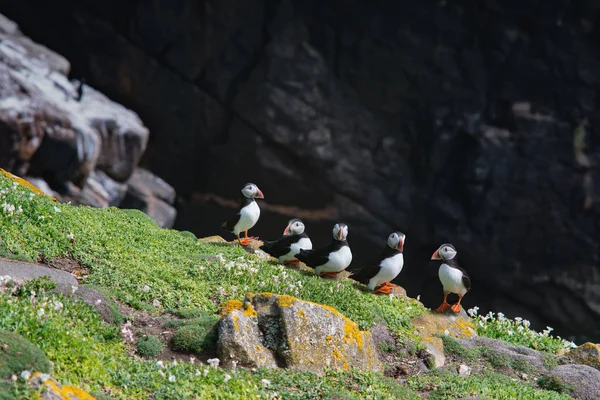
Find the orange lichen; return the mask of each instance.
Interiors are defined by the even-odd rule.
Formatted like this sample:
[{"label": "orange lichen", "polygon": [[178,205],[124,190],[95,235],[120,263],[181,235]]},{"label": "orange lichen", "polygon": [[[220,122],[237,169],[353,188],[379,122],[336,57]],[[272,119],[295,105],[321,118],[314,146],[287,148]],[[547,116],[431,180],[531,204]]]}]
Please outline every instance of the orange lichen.
[{"label": "orange lichen", "polygon": [[0,173],[9,179],[22,185],[27,187],[33,191],[34,193],[42,195],[51,199],[55,202],[57,200],[53,197],[48,195],[38,188],[29,182],[24,179],[17,176],[1,168],[0,169]]},{"label": "orange lichen", "polygon": [[340,314],[339,311],[334,308],[330,306],[320,304],[316,303],[312,303],[326,310],[331,312],[332,313],[337,316],[338,315]]},{"label": "orange lichen", "polygon": [[277,295],[277,300],[278,304],[282,307],[290,307],[297,299],[294,297],[287,295],[279,295],[278,297]]},{"label": "orange lichen", "polygon": [[270,292],[264,292],[260,294],[263,296],[269,298],[273,296],[274,295]]},{"label": "orange lichen", "polygon": [[234,329],[237,331],[239,331],[239,326],[237,322],[239,318],[238,315],[234,315],[233,320],[234,325]]},{"label": "orange lichen", "polygon": [[348,370],[349,368],[348,361],[346,361],[348,360],[344,361],[343,368],[344,370]]},{"label": "orange lichen", "polygon": [[248,317],[255,317],[257,316],[257,312],[256,311],[249,302],[245,302],[247,303],[244,303],[244,315]]},{"label": "orange lichen", "polygon": [[458,318],[451,326],[459,331],[458,334],[456,334],[452,333],[452,336],[459,337],[472,337],[474,332],[475,332],[475,328],[473,324],[469,321],[461,318]]},{"label": "orange lichen", "polygon": [[229,314],[235,310],[239,310],[242,309],[243,304],[241,301],[237,300],[229,300],[223,304],[220,308],[219,311],[219,316],[224,317]]},{"label": "orange lichen", "polygon": [[299,317],[303,317],[305,316],[305,312],[303,310],[299,310],[297,314]]},{"label": "orange lichen", "polygon": [[327,335],[329,336],[326,336],[326,344],[327,346],[331,346],[331,345],[333,341],[333,337],[331,335]]},{"label": "orange lichen", "polygon": [[63,386],[62,394],[66,395],[66,399],[71,399],[73,397],[77,398],[79,400],[95,400],[95,398],[86,392],[81,389],[71,386]]}]

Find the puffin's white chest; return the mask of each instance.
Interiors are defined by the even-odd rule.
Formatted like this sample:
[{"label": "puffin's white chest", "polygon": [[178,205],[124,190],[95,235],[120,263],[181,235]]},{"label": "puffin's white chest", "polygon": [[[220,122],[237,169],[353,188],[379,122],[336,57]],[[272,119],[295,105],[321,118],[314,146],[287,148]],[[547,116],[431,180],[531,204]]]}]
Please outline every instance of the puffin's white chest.
[{"label": "puffin's white chest", "polygon": [[301,238],[298,242],[291,244],[290,250],[286,255],[279,257],[279,262],[287,261],[295,259],[294,255],[298,254],[301,249],[308,250],[312,250],[312,243],[310,238]]},{"label": "puffin's white chest", "polygon": [[374,290],[377,286],[384,282],[389,282],[395,278],[401,271],[403,267],[404,261],[402,253],[398,253],[392,257],[387,258],[380,263],[380,268],[378,273],[374,277],[369,280],[368,286],[370,290]]},{"label": "puffin's white chest", "polygon": [[315,272],[319,274],[323,272],[339,272],[347,268],[350,264],[352,260],[352,254],[349,246],[344,246],[336,251],[330,253],[328,262],[322,265],[315,268]]},{"label": "puffin's white chest", "polygon": [[260,216],[260,209],[256,201],[252,201],[252,202],[244,207],[240,211],[240,218],[234,227],[234,234],[238,235],[239,233],[244,232],[248,230],[254,226],[258,220]]},{"label": "puffin's white chest", "polygon": [[462,278],[463,276],[463,272],[446,264],[444,262],[440,267],[438,273],[439,278],[443,286],[444,291],[457,294],[462,297],[467,291],[463,284]]}]

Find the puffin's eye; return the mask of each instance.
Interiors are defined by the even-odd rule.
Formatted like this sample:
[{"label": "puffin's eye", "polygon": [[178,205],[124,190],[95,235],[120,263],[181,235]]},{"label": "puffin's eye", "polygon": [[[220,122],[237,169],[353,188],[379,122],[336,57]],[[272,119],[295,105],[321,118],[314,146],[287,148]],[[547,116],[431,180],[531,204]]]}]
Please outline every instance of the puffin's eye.
[{"label": "puffin's eye", "polygon": [[447,248],[446,246],[443,251],[446,252],[450,251],[449,250],[448,246]]}]

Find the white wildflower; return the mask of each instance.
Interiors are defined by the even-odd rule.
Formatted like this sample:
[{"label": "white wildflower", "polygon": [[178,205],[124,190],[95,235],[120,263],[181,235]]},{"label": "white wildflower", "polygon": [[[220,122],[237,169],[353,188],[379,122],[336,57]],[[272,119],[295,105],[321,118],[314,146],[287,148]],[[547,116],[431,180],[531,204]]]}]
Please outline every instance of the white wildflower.
[{"label": "white wildflower", "polygon": [[231,286],[231,288],[232,292],[236,292],[238,288],[237,286]]},{"label": "white wildflower", "polygon": [[16,374],[12,374],[11,376],[11,380],[13,381],[17,381],[18,378]]},{"label": "white wildflower", "polygon": [[202,373],[198,370],[196,370],[194,374],[194,376],[200,376],[201,374]]},{"label": "white wildflower", "polygon": [[476,316],[478,313],[479,308],[480,307],[476,306],[472,308],[471,308],[467,311],[470,316]]},{"label": "white wildflower", "polygon": [[192,364],[194,364],[196,359],[194,358],[196,357],[191,356],[189,362]]},{"label": "white wildflower", "polygon": [[220,360],[217,358],[211,358],[213,359],[208,359],[207,362],[210,366],[214,367],[218,367],[220,363]]},{"label": "white wildflower", "polygon": [[228,262],[225,266],[225,267],[228,271],[232,269],[234,266],[234,262],[230,261],[232,262]]},{"label": "white wildflower", "polygon": [[25,370],[21,372],[20,376],[23,380],[28,381],[31,376],[31,372],[27,370]]},{"label": "white wildflower", "polygon": [[523,332],[524,328],[523,326],[519,325],[517,328],[517,330],[519,333]]},{"label": "white wildflower", "polygon": [[448,329],[444,330],[444,335],[448,336],[450,333]]},{"label": "white wildflower", "polygon": [[259,287],[262,288],[265,284],[266,283],[261,281],[259,284]]},{"label": "white wildflower", "polygon": [[203,375],[204,377],[208,376],[209,372],[210,372],[209,369],[210,368],[205,368],[203,372]]},{"label": "white wildflower", "polygon": [[499,320],[501,321],[505,320],[505,315],[503,313],[499,312],[497,315]]},{"label": "white wildflower", "polygon": [[225,289],[222,287],[218,287],[217,290],[218,295],[223,296],[225,293]]},{"label": "white wildflower", "polygon": [[74,234],[71,231],[67,236],[68,239],[70,240],[74,240],[75,238]]},{"label": "white wildflower", "polygon": [[512,336],[514,333],[514,331],[510,330],[507,332],[509,336]]},{"label": "white wildflower", "polygon": [[146,285],[144,285],[141,290],[143,291],[141,292],[147,293],[151,290],[150,286]]},{"label": "white wildflower", "polygon": [[526,319],[524,319],[522,323],[523,323],[523,327],[524,326],[527,328],[531,327],[530,326],[530,321]]},{"label": "white wildflower", "polygon": [[55,206],[53,208],[55,213],[60,213],[61,211],[61,209],[59,207]]},{"label": "white wildflower", "polygon": [[173,360],[172,364],[174,365],[172,366],[177,366],[178,365],[177,360]]},{"label": "white wildflower", "polygon": [[174,375],[170,374],[168,379],[170,383],[171,382],[176,382],[176,377]]},{"label": "white wildflower", "polygon": [[420,301],[421,295],[419,295],[421,294],[417,295],[416,300],[419,301]]},{"label": "white wildflower", "polygon": [[160,376],[165,377],[166,376],[164,372],[161,370],[158,371],[159,375],[162,375]]},{"label": "white wildflower", "polygon": [[232,368],[235,369],[236,369],[237,365],[238,362],[234,360],[231,361],[232,365]]},{"label": "white wildflower", "polygon": [[220,253],[216,255],[216,258],[219,263],[225,263],[226,260],[224,256],[222,256],[224,255]]},{"label": "white wildflower", "polygon": [[231,375],[227,374],[225,374],[224,377],[224,381],[225,383],[229,381],[231,379]]},{"label": "white wildflower", "polygon": [[271,381],[266,379],[262,379],[261,381],[263,385],[267,386],[271,384]]},{"label": "white wildflower", "polygon": [[156,365],[160,368],[164,368],[164,364],[162,360],[158,360],[160,361],[157,361]]},{"label": "white wildflower", "polygon": [[199,271],[204,271],[205,269],[205,267],[204,266],[200,266],[198,267]]},{"label": "white wildflower", "polygon": [[155,299],[152,304],[154,308],[155,307],[160,307],[160,303],[159,300]]},{"label": "white wildflower", "polygon": [[514,319],[517,324],[522,324],[520,323],[524,320],[520,317],[515,317]]},{"label": "white wildflower", "polygon": [[95,301],[95,305],[98,305],[102,303],[102,300],[100,299],[98,299]]},{"label": "white wildflower", "polygon": [[37,316],[40,317],[44,316],[45,312],[43,308],[40,308],[37,312]]},{"label": "white wildflower", "polygon": [[130,321],[127,321],[127,322],[121,325],[121,333],[122,339],[126,342],[134,342],[134,340],[133,333],[131,329],[132,325]]},{"label": "white wildflower", "polygon": [[55,311],[58,311],[62,309],[63,307],[63,303],[57,300],[54,300],[53,305],[54,305],[53,308]]}]

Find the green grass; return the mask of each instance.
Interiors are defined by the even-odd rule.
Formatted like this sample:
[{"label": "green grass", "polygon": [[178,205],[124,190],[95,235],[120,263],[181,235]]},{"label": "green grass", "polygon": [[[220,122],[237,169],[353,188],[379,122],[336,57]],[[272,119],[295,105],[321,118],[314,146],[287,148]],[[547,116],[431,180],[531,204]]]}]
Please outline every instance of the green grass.
[{"label": "green grass", "polygon": [[[377,296],[361,291],[349,280],[334,281],[322,279],[310,273],[293,270],[250,256],[238,246],[199,243],[193,234],[160,228],[142,212],[134,210],[104,209],[58,204],[0,177],[0,204],[15,205],[14,211],[0,207],[0,255],[28,261],[66,257],[76,260],[90,269],[85,284],[98,289],[126,305],[158,314],[170,312],[186,320],[179,329],[203,326],[200,322],[213,318],[220,304],[229,299],[243,300],[246,292],[274,292],[332,306],[358,323],[361,329],[368,329],[376,322],[383,322],[405,345],[419,342],[409,320],[426,310],[415,300]],[[0,328],[16,332],[39,346],[54,364],[53,376],[63,384],[73,384],[99,396],[104,391],[116,399],[175,398],[235,399],[268,399],[277,395],[287,399],[331,398],[366,399],[419,398],[416,392],[431,392],[432,398],[456,398],[466,394],[478,394],[502,399],[523,393],[531,398],[563,398],[555,392],[547,392],[499,375],[473,376],[466,378],[435,372],[409,378],[405,386],[376,373],[353,371],[325,371],[324,376],[281,370],[260,369],[254,372],[243,369],[227,370],[189,363],[162,363],[130,355],[130,348],[122,341],[118,326],[104,323],[94,309],[81,302],[72,302],[55,293],[47,292],[40,281],[26,289],[37,297],[0,295]],[[27,398],[28,393],[24,393],[16,398]],[[19,383],[10,390],[20,390]]]},{"label": "green grass", "polygon": [[138,339],[137,344],[136,343],[138,353],[142,356],[151,358],[157,356],[161,353],[163,349],[163,345],[161,341],[157,337],[153,335],[145,335]]},{"label": "green grass", "polygon": [[0,330],[0,380],[9,378],[14,374],[19,374],[25,370],[34,370],[46,373],[50,372],[51,369],[49,360],[39,347],[20,336],[10,331]]}]

